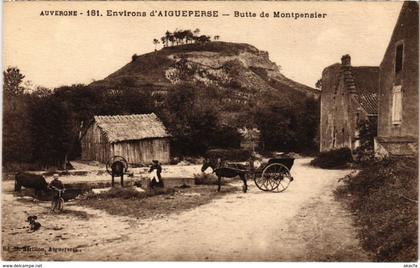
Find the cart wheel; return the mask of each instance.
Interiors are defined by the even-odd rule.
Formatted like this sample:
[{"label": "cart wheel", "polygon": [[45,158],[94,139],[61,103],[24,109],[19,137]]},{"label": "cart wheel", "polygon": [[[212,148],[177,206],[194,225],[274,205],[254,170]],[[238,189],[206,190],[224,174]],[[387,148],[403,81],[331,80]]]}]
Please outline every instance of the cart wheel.
[{"label": "cart wheel", "polygon": [[262,171],[261,176],[255,176],[254,179],[256,185],[260,190],[265,191],[273,191],[278,187],[279,183],[279,181],[275,179],[275,175],[273,172],[272,168],[268,169],[271,165],[269,165]]},{"label": "cart wheel", "polygon": [[279,163],[273,163],[264,168],[260,179],[255,180],[257,187],[264,191],[282,192],[287,189],[290,183],[293,179],[288,168],[284,165]]},{"label": "cart wheel", "polygon": [[106,169],[109,174],[112,175],[112,169],[111,167],[113,163],[118,162],[122,162],[124,166],[124,171],[127,171],[128,167],[128,163],[126,159],[124,157],[120,156],[113,156],[113,157],[109,159],[106,165]]},{"label": "cart wheel", "polygon": [[272,191],[278,187],[277,181],[271,179],[267,177],[262,177],[264,176],[259,177],[255,176],[254,181],[256,185],[260,190],[265,191]]}]

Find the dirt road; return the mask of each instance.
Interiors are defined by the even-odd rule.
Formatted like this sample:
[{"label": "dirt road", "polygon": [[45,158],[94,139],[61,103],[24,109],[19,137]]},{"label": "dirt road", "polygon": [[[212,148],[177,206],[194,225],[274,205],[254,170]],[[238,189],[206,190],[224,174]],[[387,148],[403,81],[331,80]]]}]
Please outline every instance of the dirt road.
[{"label": "dirt road", "polygon": [[[27,260],[32,259],[56,260],[171,260],[264,261],[369,261],[369,256],[360,248],[352,218],[339,202],[334,200],[332,192],[338,185],[337,180],[350,172],[317,169],[308,165],[310,159],[298,159],[292,171],[295,180],[285,192],[279,194],[262,192],[250,181],[250,190],[247,194],[236,192],[215,200],[210,203],[185,212],[141,220],[129,217],[113,216],[97,210],[76,206],[68,206],[69,213],[55,216],[53,221],[47,210],[48,203],[35,203],[18,201],[10,193],[3,194],[3,248],[3,259]],[[36,214],[43,225],[42,230],[29,234],[23,227],[25,218],[31,213]],[[11,250],[12,246],[28,246],[34,248],[30,251]],[[71,252],[76,247],[79,252]]]}]

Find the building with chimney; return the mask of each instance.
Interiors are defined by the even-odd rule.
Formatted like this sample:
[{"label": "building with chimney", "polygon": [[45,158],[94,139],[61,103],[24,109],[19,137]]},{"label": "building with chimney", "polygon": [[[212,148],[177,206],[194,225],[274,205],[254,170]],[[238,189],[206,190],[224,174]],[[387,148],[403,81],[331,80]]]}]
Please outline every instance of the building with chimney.
[{"label": "building with chimney", "polygon": [[403,5],[391,38],[380,67],[380,82],[378,124],[378,135],[375,141],[375,151],[378,156],[388,155],[393,156],[398,156],[415,155],[418,151],[418,131],[419,127],[418,120],[418,97],[419,75],[418,63],[419,61],[419,31],[418,2],[412,1],[406,1]]},{"label": "building with chimney", "polygon": [[341,63],[334,64],[324,69],[322,73],[321,86],[320,136],[320,152],[346,147],[352,150],[356,149],[360,144],[358,125],[361,120],[370,120],[376,122],[378,111],[378,105],[379,75],[379,67],[355,67],[351,65],[351,59],[350,55],[344,55],[341,59]]}]

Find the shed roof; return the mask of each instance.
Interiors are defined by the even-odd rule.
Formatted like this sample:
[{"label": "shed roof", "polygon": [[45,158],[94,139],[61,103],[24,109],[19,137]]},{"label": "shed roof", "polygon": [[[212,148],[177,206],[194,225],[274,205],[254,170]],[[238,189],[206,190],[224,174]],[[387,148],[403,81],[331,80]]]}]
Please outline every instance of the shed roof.
[{"label": "shed roof", "polygon": [[139,140],[150,138],[161,138],[170,137],[170,135],[160,119],[153,113],[149,114],[118,115],[112,116],[94,116],[94,121],[111,143],[124,141]]}]

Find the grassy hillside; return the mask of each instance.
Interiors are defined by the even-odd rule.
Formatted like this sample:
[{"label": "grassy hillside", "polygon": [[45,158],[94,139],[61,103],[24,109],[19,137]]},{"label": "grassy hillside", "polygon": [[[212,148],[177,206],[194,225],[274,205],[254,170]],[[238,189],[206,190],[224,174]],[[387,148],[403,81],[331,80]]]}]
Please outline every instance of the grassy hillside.
[{"label": "grassy hillside", "polygon": [[103,88],[126,87],[144,87],[156,90],[166,89],[175,83],[168,78],[168,73],[175,70],[182,80],[197,83],[211,84],[218,87],[232,90],[252,92],[265,91],[282,91],[286,94],[291,90],[306,94],[319,95],[317,90],[301,84],[287,78],[279,72],[277,66],[268,59],[268,53],[259,50],[253,46],[246,44],[218,42],[188,44],[171,47],[167,47],[157,51],[141,55],[133,55],[130,62],[101,81],[94,82],[90,86]]}]

